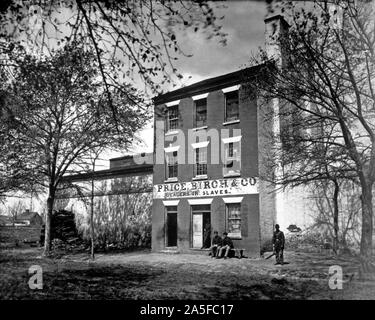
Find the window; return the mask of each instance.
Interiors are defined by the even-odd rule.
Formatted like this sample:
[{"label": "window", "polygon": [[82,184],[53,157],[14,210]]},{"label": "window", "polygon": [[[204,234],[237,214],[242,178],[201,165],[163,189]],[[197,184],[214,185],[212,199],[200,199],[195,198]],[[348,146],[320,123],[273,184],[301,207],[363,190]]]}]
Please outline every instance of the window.
[{"label": "window", "polygon": [[201,148],[196,148],[195,151],[195,176],[200,176],[207,175],[207,147],[203,147]]},{"label": "window", "polygon": [[177,151],[173,151],[173,152],[166,153],[166,168],[167,170],[166,175],[167,179],[177,178],[178,176],[178,166]]},{"label": "window", "polygon": [[240,175],[241,163],[241,158],[240,141],[236,141],[234,142],[225,143],[224,146],[224,158],[223,175],[226,176],[236,175]]},{"label": "window", "polygon": [[178,105],[176,105],[168,107],[167,112],[167,131],[174,130],[176,130],[178,127]]},{"label": "window", "polygon": [[225,94],[225,122],[227,122],[234,121],[239,119],[239,92],[237,91],[233,91]]},{"label": "window", "polygon": [[227,221],[227,228],[228,236],[230,237],[237,238],[241,238],[241,204],[239,203],[228,203],[227,205],[226,203]]},{"label": "window", "polygon": [[205,97],[204,99],[196,100],[195,103],[195,112],[194,127],[197,128],[201,127],[206,125],[207,121],[207,100]]}]

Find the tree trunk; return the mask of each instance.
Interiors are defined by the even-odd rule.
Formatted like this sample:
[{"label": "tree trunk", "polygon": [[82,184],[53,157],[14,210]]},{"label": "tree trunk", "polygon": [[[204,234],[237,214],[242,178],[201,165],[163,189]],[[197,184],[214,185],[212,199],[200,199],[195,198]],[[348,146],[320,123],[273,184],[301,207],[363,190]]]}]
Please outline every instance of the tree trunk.
[{"label": "tree trunk", "polygon": [[361,232],[360,255],[360,266],[359,275],[360,279],[364,280],[369,279],[374,280],[375,274],[375,264],[373,264],[371,260],[372,256],[372,246],[373,226],[373,222],[372,215],[373,217],[372,198],[372,184],[362,184],[362,192],[361,196],[362,210],[362,228]]},{"label": "tree trunk", "polygon": [[45,233],[44,246],[44,250],[43,254],[44,256],[48,256],[50,254],[51,250],[51,224],[53,209],[55,197],[55,191],[53,187],[50,187],[47,202],[47,210],[45,222]]},{"label": "tree trunk", "polygon": [[338,254],[339,244],[339,234],[338,236],[339,228],[338,218],[339,216],[338,197],[340,188],[338,183],[337,180],[334,180],[335,187],[334,190],[333,202],[334,206],[334,213],[333,220],[334,232],[333,247],[333,251],[336,255]]},{"label": "tree trunk", "polygon": [[94,181],[95,163],[95,159],[94,158],[92,171],[91,188],[91,203],[90,222],[90,228],[91,248],[91,259],[93,260],[95,259],[94,248],[95,244],[94,233]]},{"label": "tree trunk", "polygon": [[360,254],[362,259],[366,260],[370,260],[372,255],[372,248],[373,226],[373,218],[372,195],[372,184],[362,184],[362,192],[361,196],[362,210],[362,230],[361,237]]},{"label": "tree trunk", "polygon": [[94,210],[94,178],[92,178],[91,185],[91,204],[90,223],[90,228],[91,246],[91,259],[93,260],[95,259],[94,250]]}]

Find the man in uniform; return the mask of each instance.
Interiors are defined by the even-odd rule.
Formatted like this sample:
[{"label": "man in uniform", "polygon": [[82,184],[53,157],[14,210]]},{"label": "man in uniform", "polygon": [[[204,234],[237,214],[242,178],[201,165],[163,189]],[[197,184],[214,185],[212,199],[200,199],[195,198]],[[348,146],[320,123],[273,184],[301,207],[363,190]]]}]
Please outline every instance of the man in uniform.
[{"label": "man in uniform", "polygon": [[212,244],[210,248],[211,252],[212,259],[213,258],[214,258],[218,252],[222,244],[222,238],[219,236],[217,231],[214,231],[214,236],[212,240]]},{"label": "man in uniform", "polygon": [[283,260],[283,252],[285,243],[285,239],[284,234],[281,230],[280,232],[280,228],[278,224],[276,224],[275,227],[275,232],[274,232],[272,241],[273,245],[273,250],[275,254],[276,260],[276,261],[275,265],[280,264],[282,265],[284,263]]},{"label": "man in uniform", "polygon": [[223,233],[222,245],[220,249],[217,257],[215,258],[221,258],[223,250],[227,250],[225,252],[224,259],[227,259],[230,249],[234,248],[234,246],[232,241],[227,235],[229,234],[226,232]]}]

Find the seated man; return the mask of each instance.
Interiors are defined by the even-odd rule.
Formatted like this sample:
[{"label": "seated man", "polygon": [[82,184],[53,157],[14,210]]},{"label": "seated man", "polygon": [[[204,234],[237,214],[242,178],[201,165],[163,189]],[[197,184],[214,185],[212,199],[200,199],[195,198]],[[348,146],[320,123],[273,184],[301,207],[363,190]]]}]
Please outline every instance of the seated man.
[{"label": "seated man", "polygon": [[217,231],[214,231],[214,236],[212,240],[212,244],[210,248],[211,252],[212,259],[214,257],[215,257],[218,251],[221,246],[222,242],[222,238],[219,236]]},{"label": "seated man", "polygon": [[230,249],[233,249],[234,247],[232,240],[226,235],[228,235],[227,232],[224,232],[223,234],[222,245],[220,249],[217,257],[215,258],[220,258],[222,255],[223,250],[227,250],[225,252],[224,259],[227,259]]}]

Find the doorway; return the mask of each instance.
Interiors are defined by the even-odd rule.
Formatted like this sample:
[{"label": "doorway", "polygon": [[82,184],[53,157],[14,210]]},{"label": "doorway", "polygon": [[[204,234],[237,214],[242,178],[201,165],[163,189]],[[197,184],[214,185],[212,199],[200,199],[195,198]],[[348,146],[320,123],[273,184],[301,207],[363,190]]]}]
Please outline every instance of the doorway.
[{"label": "doorway", "polygon": [[166,216],[166,246],[169,247],[173,247],[177,246],[177,206],[169,206],[165,208],[167,209]]},{"label": "doorway", "polygon": [[197,249],[206,248],[210,248],[211,236],[210,205],[199,205],[195,206],[192,206],[192,247]]}]

